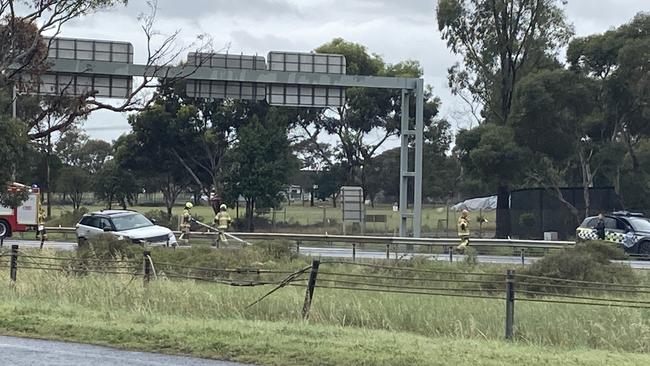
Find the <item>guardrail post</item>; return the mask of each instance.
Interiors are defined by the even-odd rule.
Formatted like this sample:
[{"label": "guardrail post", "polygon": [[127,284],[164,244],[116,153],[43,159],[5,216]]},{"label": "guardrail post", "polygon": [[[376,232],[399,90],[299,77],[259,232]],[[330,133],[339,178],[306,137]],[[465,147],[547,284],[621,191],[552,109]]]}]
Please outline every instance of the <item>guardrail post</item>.
[{"label": "guardrail post", "polygon": [[316,282],[320,263],[320,260],[314,259],[312,262],[311,270],[309,278],[306,292],[305,299],[302,311],[302,319],[308,319],[311,305],[313,298],[314,290],[316,286]]},{"label": "guardrail post", "polygon": [[515,299],[515,270],[507,270],[506,279],[506,313],[505,332],[505,336],[506,340],[512,340],[513,336],[514,311]]},{"label": "guardrail post", "polygon": [[453,262],[453,246],[449,246],[451,247],[448,247],[449,260],[449,262]]},{"label": "guardrail post", "polygon": [[352,243],[352,257],[354,263],[356,260],[356,243]]},{"label": "guardrail post", "polygon": [[19,246],[14,244],[11,248],[10,270],[10,277],[12,284],[16,282],[17,276],[18,258],[18,254]]},{"label": "guardrail post", "polygon": [[521,258],[521,263],[523,267],[525,264],[525,248],[521,248],[520,252]]},{"label": "guardrail post", "polygon": [[0,247],[3,247],[4,243],[4,236],[1,236],[0,239]]},{"label": "guardrail post", "polygon": [[146,286],[150,281],[151,268],[150,255],[150,251],[145,251],[143,252],[144,270],[144,285]]},{"label": "guardrail post", "polygon": [[299,254],[300,252],[300,243],[301,245],[300,241],[297,241],[296,244],[296,253]]},{"label": "guardrail post", "polygon": [[386,260],[390,260],[390,244],[387,244],[386,247]]}]

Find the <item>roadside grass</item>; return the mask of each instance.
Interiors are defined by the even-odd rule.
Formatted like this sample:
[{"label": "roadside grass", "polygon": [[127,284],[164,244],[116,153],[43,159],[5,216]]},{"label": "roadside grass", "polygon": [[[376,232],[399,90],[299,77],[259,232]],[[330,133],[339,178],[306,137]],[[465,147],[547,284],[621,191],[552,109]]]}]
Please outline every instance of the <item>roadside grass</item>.
[{"label": "roadside grass", "polygon": [[[271,212],[261,215],[271,223],[275,217],[277,231],[301,232],[338,234],[342,232],[341,222],[342,214],[340,206],[335,208],[328,204],[311,207],[298,205],[285,206],[276,210],[275,215]],[[382,204],[367,208],[366,215],[387,215],[387,223],[367,223],[365,232],[386,235],[392,235],[398,231],[399,219],[399,214],[392,211],[392,205]],[[447,217],[447,207],[424,205],[422,215],[424,232],[434,234],[438,236],[448,236],[445,232],[447,227],[444,221]],[[79,221],[69,215],[72,207],[55,205],[52,210],[51,222],[56,225],[69,226]],[[211,223],[214,214],[211,207],[206,205],[200,205],[193,208],[193,213]],[[487,211],[482,214],[488,221],[482,228],[484,237],[495,230],[495,211]],[[459,213],[450,209],[449,214],[449,235],[455,235],[455,224]],[[153,211],[166,210],[161,206],[134,206],[128,208],[143,213]],[[105,206],[96,205],[82,207],[90,212],[105,209]],[[173,215],[177,216],[181,214],[183,209],[182,205],[178,205],[173,208]],[[474,234],[478,237],[479,229],[479,224],[473,221],[471,227]],[[232,207],[228,210],[232,217],[236,218],[236,210]],[[348,224],[347,233],[357,232],[359,228],[354,229]],[[244,217],[245,209],[240,207],[239,213],[240,217]],[[474,220],[479,213],[472,213],[472,220]],[[59,220],[63,215],[66,220]],[[322,223],[325,216],[325,224]],[[443,226],[439,228],[439,223]]]},{"label": "roadside grass", "polygon": [[[559,347],[557,354],[581,364],[588,353],[577,349],[600,349],[613,352],[650,353],[650,310],[558,304],[516,302],[515,333],[517,346],[503,346],[505,304],[503,300],[396,294],[317,288],[308,325],[300,321],[305,289],[300,287],[284,287],[254,307],[246,308],[273,287],[235,287],[184,280],[166,280],[163,267],[158,266],[158,278],[145,287],[141,277],[93,275],[78,276],[19,268],[18,279],[13,289],[0,292],[0,331],[6,334],[33,335],[142,349],[231,359],[268,364],[289,364],[287,357],[298,357],[295,364],[394,364],[398,361],[413,364],[436,364],[423,356],[443,352],[446,347],[459,354],[455,360],[469,365],[475,353],[474,347],[467,348],[467,339],[492,361],[483,364],[504,364],[504,359],[496,357],[497,348],[509,354],[503,357],[529,357],[531,351],[539,353],[539,362],[556,360],[553,352],[526,347]],[[261,264],[269,268],[299,269],[308,261],[304,258],[288,262],[268,260]],[[349,346],[325,344],[335,330]],[[395,346],[410,338],[414,346]],[[0,278],[8,284],[7,271],[3,269]],[[319,358],[309,362],[303,358],[313,354]],[[642,295],[635,300],[650,301],[649,295]],[[329,271],[342,271],[346,268],[333,266]],[[272,335],[280,329],[285,329],[286,334],[280,331],[277,338]],[[647,357],[636,355],[632,359],[639,361]],[[340,349],[333,355],[326,354],[334,349]],[[448,267],[462,271],[462,266]]]},{"label": "roadside grass", "polygon": [[415,365],[550,365],[637,365],[650,363],[650,355],[581,349],[563,350],[496,341],[485,341],[456,338],[432,338],[405,333],[314,324],[298,321],[279,321],[275,322],[235,319],[204,318],[143,312],[136,309],[129,311],[120,310],[98,311],[71,304],[46,304],[23,301],[0,303],[0,332],[11,335],[86,342],[136,350],[189,355],[273,366],[314,365]]}]

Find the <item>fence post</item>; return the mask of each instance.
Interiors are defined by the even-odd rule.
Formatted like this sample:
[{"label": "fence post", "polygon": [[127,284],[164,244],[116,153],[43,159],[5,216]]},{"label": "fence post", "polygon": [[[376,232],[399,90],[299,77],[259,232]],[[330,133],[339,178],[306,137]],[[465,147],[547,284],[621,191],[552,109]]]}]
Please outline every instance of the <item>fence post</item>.
[{"label": "fence post", "polygon": [[507,270],[506,281],[506,315],[505,332],[505,336],[506,340],[512,340],[513,336],[514,311],[515,299],[515,270]]},{"label": "fence post", "polygon": [[18,254],[19,246],[15,244],[11,246],[11,250],[10,269],[10,278],[13,284],[16,282],[17,274]]},{"label": "fence post", "polygon": [[356,260],[356,243],[352,243],[352,257],[354,263]]},{"label": "fence post", "polygon": [[302,311],[302,319],[308,319],[311,305],[313,298],[314,290],[316,286],[316,281],[319,267],[320,263],[320,260],[315,259],[312,261],[312,265],[305,297],[305,299]]},{"label": "fence post", "polygon": [[145,287],[149,282],[150,280],[151,268],[150,255],[150,251],[144,251],[143,253],[144,267],[144,283]]}]

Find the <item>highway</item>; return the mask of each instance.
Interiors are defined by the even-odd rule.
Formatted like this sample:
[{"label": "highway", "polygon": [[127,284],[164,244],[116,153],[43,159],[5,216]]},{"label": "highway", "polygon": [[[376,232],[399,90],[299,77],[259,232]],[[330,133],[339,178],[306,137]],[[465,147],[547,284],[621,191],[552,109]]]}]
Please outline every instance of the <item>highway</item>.
[{"label": "highway", "polygon": [[239,366],[246,365],[234,363],[178,356],[171,356],[151,353],[124,351],[106,347],[101,347],[75,343],[59,342],[0,336],[0,365],[23,366],[59,366],[82,365],[105,366]]},{"label": "highway", "polygon": [[[320,247],[312,247],[302,246],[300,249],[300,254],[314,257],[333,258],[344,258],[351,259],[354,251],[350,248]],[[478,255],[477,259],[479,263],[483,263],[509,265],[522,265],[521,257],[514,256]],[[423,257],[433,260],[449,262],[449,254],[443,254],[413,253],[401,252],[390,252],[390,259],[398,258],[405,259],[413,258],[414,256]],[[356,258],[361,259],[385,259],[386,255],[384,251],[361,250],[356,249]],[[74,250],[77,244],[73,242],[46,242],[45,248],[60,250]],[[9,247],[13,244],[17,244],[23,247],[38,248],[41,242],[29,240],[13,240],[5,240],[5,246]],[[627,264],[636,269],[650,270],[650,261],[643,261],[634,260],[630,261],[614,261]],[[525,257],[523,264],[528,265],[539,259],[538,257]],[[453,254],[453,262],[466,260],[464,255]]]}]

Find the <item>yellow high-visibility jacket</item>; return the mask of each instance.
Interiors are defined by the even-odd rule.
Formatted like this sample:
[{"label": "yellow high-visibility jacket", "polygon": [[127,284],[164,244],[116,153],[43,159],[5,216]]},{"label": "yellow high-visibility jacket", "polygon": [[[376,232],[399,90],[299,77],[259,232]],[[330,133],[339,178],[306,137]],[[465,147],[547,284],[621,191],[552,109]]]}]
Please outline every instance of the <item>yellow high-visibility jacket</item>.
[{"label": "yellow high-visibility jacket", "polygon": [[465,218],[461,217],[458,220],[457,228],[459,237],[465,236],[469,236],[470,235],[469,224],[469,220]]}]

